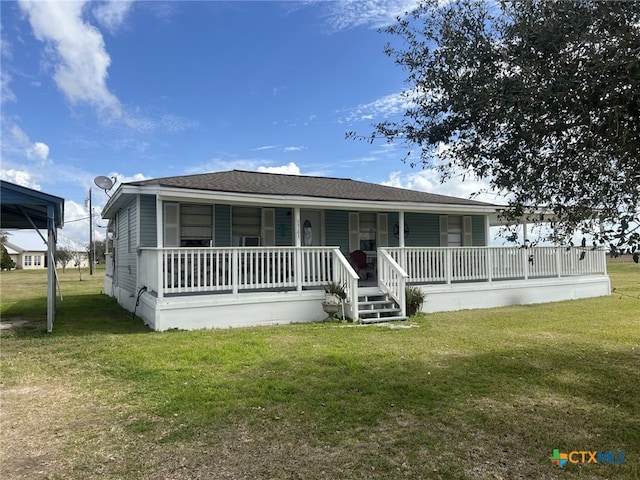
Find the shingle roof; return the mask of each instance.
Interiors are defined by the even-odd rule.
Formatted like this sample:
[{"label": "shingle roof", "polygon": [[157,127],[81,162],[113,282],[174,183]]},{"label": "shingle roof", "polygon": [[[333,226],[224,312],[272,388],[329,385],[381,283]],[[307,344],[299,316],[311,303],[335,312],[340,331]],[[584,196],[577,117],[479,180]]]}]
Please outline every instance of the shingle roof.
[{"label": "shingle roof", "polygon": [[153,179],[127,183],[135,186],[158,185],[167,187],[249,194],[295,196],[370,201],[403,202],[479,206],[491,206],[491,204],[472,200],[393,187],[341,178],[278,174],[234,170],[228,171]]}]

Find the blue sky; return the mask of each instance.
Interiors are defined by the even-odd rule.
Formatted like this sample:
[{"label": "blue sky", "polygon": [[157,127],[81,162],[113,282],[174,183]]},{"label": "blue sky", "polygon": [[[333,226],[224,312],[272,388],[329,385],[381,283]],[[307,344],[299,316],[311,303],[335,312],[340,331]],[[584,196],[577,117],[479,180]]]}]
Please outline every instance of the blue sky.
[{"label": "blue sky", "polygon": [[[1,1],[2,127],[0,178],[65,198],[66,216],[62,235],[88,242],[88,211],[84,203],[91,186],[95,211],[100,211],[108,197],[92,183],[97,175],[116,177],[118,181],[239,169],[340,177],[465,197],[479,189],[478,183],[453,181],[440,186],[436,172],[411,168],[401,161],[405,152],[401,145],[372,144],[344,139],[347,130],[369,135],[375,122],[398,119],[406,106],[402,97],[405,74],[382,50],[387,42],[398,40],[378,31],[416,3],[412,0],[246,2],[180,1],[49,2],[48,1]],[[97,228],[97,238],[104,237],[104,229]]]}]

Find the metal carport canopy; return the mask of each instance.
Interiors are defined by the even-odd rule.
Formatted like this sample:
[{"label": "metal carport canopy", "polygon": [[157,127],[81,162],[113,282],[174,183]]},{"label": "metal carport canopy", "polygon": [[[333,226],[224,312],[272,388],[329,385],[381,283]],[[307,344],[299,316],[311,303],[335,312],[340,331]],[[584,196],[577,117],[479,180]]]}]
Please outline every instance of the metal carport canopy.
[{"label": "metal carport canopy", "polygon": [[48,251],[47,302],[47,331],[51,333],[55,316],[56,298],[55,260],[57,228],[62,228],[64,223],[64,199],[2,180],[0,180],[0,229],[32,229],[37,230],[46,229],[48,233],[47,245]]}]

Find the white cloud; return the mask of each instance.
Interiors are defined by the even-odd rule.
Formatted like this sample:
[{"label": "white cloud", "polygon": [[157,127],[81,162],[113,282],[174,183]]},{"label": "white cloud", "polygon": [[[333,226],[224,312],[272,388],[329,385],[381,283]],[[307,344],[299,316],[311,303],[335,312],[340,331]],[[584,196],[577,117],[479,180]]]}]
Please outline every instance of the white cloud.
[{"label": "white cloud", "polygon": [[24,170],[10,169],[0,169],[0,178],[4,180],[18,185],[36,190],[41,190],[41,186],[37,183],[30,172]]},{"label": "white cloud", "polygon": [[146,180],[152,177],[148,177],[141,173],[137,173],[131,176],[123,175],[116,172],[109,173],[109,177],[115,178],[115,182],[116,188],[119,183],[123,183]]},{"label": "white cloud", "polygon": [[300,169],[294,162],[290,162],[286,165],[280,166],[266,167],[262,166],[258,167],[257,172],[271,173],[285,174],[296,175],[301,175]]},{"label": "white cloud", "polygon": [[97,21],[104,27],[113,32],[117,31],[124,21],[133,4],[133,0],[113,0],[97,4],[97,6],[93,8],[92,12]]},{"label": "white cloud", "polygon": [[275,165],[269,160],[257,158],[215,158],[199,166],[187,169],[184,174],[195,174],[235,170],[253,171],[273,173],[280,173],[298,175],[302,175],[300,168],[294,161],[284,165]]},{"label": "white cloud", "polygon": [[269,150],[274,149],[279,147],[276,145],[266,145],[264,146],[257,147],[249,150],[252,151],[258,151]]},{"label": "white cloud", "polygon": [[30,142],[28,135],[16,124],[12,124],[10,131],[13,138],[19,145],[24,146],[29,144]]},{"label": "white cloud", "polygon": [[413,102],[402,92],[387,95],[366,104],[359,105],[347,112],[338,122],[341,123],[357,121],[372,120],[378,117],[389,117],[405,111],[413,106]]},{"label": "white cloud", "polygon": [[[88,105],[96,109],[103,121],[112,122],[117,121],[136,131],[144,133],[157,130],[169,133],[177,133],[199,126],[196,121],[170,114],[163,114],[151,119],[140,108],[125,108],[115,94],[110,91],[107,82],[111,58],[107,51],[102,33],[97,27],[88,23],[83,16],[87,1],[18,0],[21,8],[27,15],[35,37],[46,44],[46,63],[54,65],[54,80],[59,89],[72,105]],[[92,11],[94,17],[100,25],[112,31],[122,24],[132,5],[131,0],[118,0],[96,4]],[[8,80],[2,80],[3,96],[6,100],[15,99],[8,87]]]},{"label": "white cloud", "polygon": [[300,146],[292,146],[269,145],[260,146],[249,150],[254,152],[258,151],[275,150],[280,150],[285,153],[299,151],[304,150],[308,147]]},{"label": "white cloud", "polygon": [[13,78],[7,73],[4,70],[0,72],[0,105],[9,102],[16,102],[16,97],[13,91],[10,87],[10,83]]},{"label": "white cloud", "polygon": [[82,19],[82,12],[86,2],[70,2],[19,0],[20,7],[27,13],[35,37],[53,48],[57,55],[54,79],[58,87],[72,104],[86,103],[95,107],[102,113],[111,118],[118,118],[122,116],[122,110],[119,100],[109,90],[106,83],[111,59],[106,50],[103,37],[99,30]]},{"label": "white cloud", "polygon": [[48,145],[42,142],[35,142],[28,148],[27,153],[27,158],[38,160],[42,162],[47,160],[49,153],[49,149]]},{"label": "white cloud", "polygon": [[440,173],[434,169],[425,169],[408,173],[394,172],[390,173],[389,180],[381,182],[381,184],[394,187],[409,189],[443,195],[452,196],[460,198],[468,198],[489,203],[500,204],[504,204],[506,200],[502,196],[488,191],[488,184],[475,178],[471,174],[464,175],[460,172],[452,178],[442,184]]},{"label": "white cloud", "polygon": [[[65,214],[64,225],[60,233],[58,242],[58,246],[63,246],[69,242],[84,246],[89,245],[89,210],[87,205],[70,200],[65,200]],[[104,240],[104,229],[95,228],[95,240]],[[99,208],[94,205],[94,214],[93,216],[94,226],[100,222]]]},{"label": "white cloud", "polygon": [[43,165],[51,162],[49,158],[49,146],[43,142],[34,142],[32,143],[28,135],[16,124],[11,124],[8,130],[9,134],[9,137],[3,132],[5,138],[3,144],[3,149],[11,151],[18,152],[20,156],[26,157],[29,160],[33,160],[37,161],[39,166]]},{"label": "white cloud", "polygon": [[327,22],[332,29],[336,31],[362,26],[370,28],[382,28],[394,24],[397,16],[403,16],[407,12],[414,10],[418,4],[418,0],[342,0],[338,2],[327,2],[328,7]]}]

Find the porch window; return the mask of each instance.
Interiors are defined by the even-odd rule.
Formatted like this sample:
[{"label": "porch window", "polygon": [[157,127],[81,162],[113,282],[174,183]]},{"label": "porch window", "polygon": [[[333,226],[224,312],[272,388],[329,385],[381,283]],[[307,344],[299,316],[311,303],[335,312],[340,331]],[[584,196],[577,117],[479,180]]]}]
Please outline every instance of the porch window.
[{"label": "porch window", "polygon": [[463,245],[462,228],[462,216],[448,216],[447,219],[447,245],[451,247],[458,247]]},{"label": "porch window", "polygon": [[31,266],[32,264],[32,256],[30,255],[26,255],[24,258],[24,262],[25,266]]},{"label": "porch window", "polygon": [[363,212],[359,216],[359,228],[360,250],[367,251],[376,251],[377,247],[376,245],[377,219],[377,213]]},{"label": "porch window", "polygon": [[181,238],[180,245],[183,247],[207,247],[211,245],[213,234],[213,210],[212,205],[190,204],[180,204],[180,230]]},{"label": "porch window", "polygon": [[384,247],[388,246],[388,214],[372,212],[349,212],[349,251],[360,250],[367,252],[376,252],[378,247]]},{"label": "porch window", "polygon": [[234,246],[257,246],[261,244],[261,209],[258,207],[244,207],[234,206],[232,209],[232,237]]},{"label": "porch window", "polygon": [[173,247],[177,246],[186,247],[208,247],[212,245],[213,239],[213,206],[206,204],[183,204],[168,202],[164,204],[164,245],[168,247]]},{"label": "porch window", "polygon": [[442,215],[440,218],[440,246],[457,247],[472,245],[472,216],[446,215]]},{"label": "porch window", "polygon": [[40,255],[36,255],[35,257],[34,255],[34,265],[37,266],[41,266],[41,257]]}]

